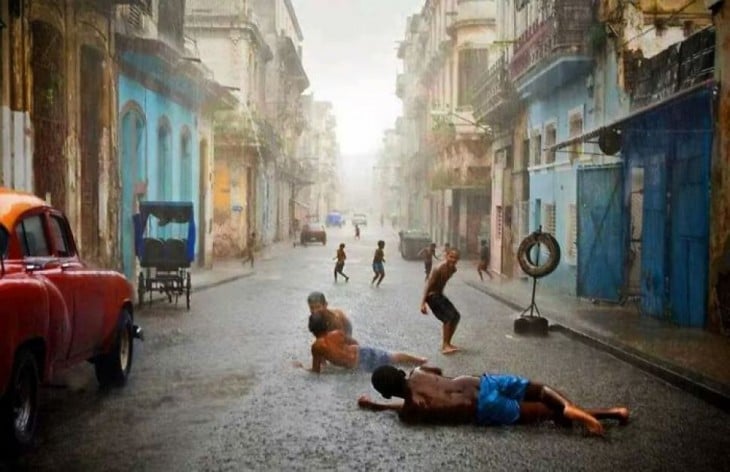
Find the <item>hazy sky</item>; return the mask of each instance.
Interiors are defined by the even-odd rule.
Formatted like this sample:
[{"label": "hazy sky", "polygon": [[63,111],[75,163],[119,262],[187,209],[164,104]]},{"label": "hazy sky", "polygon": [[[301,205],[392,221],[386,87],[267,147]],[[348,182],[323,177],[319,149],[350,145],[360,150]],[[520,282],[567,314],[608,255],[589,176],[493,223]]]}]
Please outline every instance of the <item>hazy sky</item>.
[{"label": "hazy sky", "polygon": [[419,11],[423,4],[424,0],[292,0],[304,36],[303,49],[303,62],[311,84],[309,91],[314,93],[314,99],[332,101],[338,123],[337,132],[343,156],[376,152],[381,146],[383,130],[392,128],[401,110],[401,103],[395,94],[396,75],[399,70],[399,61],[396,55],[397,42],[404,38],[407,17]]}]

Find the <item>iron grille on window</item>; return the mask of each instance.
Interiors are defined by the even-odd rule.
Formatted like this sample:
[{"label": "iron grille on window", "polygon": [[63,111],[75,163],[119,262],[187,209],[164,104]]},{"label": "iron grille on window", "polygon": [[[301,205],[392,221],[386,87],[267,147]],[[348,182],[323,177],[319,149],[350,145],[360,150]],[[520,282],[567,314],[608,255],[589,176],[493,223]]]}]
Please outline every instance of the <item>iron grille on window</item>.
[{"label": "iron grille on window", "polygon": [[546,232],[555,235],[556,227],[556,214],[555,205],[550,203],[544,203],[543,206],[543,232]]},{"label": "iron grille on window", "polygon": [[568,258],[574,261],[577,259],[578,250],[577,247],[578,227],[577,222],[577,209],[576,204],[569,204],[569,215],[568,240],[568,248],[567,254]]}]

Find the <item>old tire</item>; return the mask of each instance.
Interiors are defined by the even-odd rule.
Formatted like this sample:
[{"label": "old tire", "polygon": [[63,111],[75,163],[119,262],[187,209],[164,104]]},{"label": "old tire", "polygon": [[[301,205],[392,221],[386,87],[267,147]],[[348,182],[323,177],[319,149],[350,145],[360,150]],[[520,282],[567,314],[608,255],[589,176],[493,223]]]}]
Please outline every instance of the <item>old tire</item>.
[{"label": "old tire", "polygon": [[[556,239],[549,233],[535,232],[526,237],[521,243],[518,249],[517,254],[518,263],[524,272],[528,275],[536,278],[540,278],[550,274],[556,269],[559,264],[561,256],[560,246]],[[544,262],[536,263],[532,257],[532,251],[538,248],[547,250],[548,255]]]},{"label": "old tire", "polygon": [[537,335],[544,336],[548,334],[548,320],[544,318],[536,316],[524,316],[515,320],[514,325],[514,331],[516,334],[527,335]]},{"label": "old tire", "polygon": [[29,349],[21,349],[17,354],[15,359],[8,389],[5,395],[0,401],[0,451],[3,456],[14,456],[21,453],[32,444],[36,430],[38,415],[40,377],[38,365],[35,357]]},{"label": "old tire", "polygon": [[120,387],[125,385],[132,367],[134,339],[134,329],[130,313],[124,308],[120,315],[114,342],[110,351],[97,357],[95,364],[95,371],[98,382],[102,388]]}]

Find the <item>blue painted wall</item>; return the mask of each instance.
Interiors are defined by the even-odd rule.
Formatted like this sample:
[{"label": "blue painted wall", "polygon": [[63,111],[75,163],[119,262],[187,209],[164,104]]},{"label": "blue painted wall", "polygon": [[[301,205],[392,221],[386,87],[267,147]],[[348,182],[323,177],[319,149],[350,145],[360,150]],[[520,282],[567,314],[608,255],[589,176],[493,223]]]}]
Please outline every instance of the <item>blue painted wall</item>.
[{"label": "blue painted wall", "polygon": [[[555,236],[561,247],[562,256],[560,266],[552,273],[540,281],[552,290],[567,295],[575,295],[577,283],[577,258],[568,259],[569,233],[569,209],[571,204],[576,204],[576,167],[570,163],[569,152],[557,152],[554,165],[542,169],[538,168],[530,171],[530,231],[537,230],[542,211],[537,205],[538,201],[542,204],[551,203],[556,206]],[[539,129],[545,144],[545,125],[554,121],[556,128],[556,141],[561,142],[569,138],[569,112],[579,107],[583,108],[583,130],[591,130],[593,125],[592,112],[593,103],[586,85],[586,76],[580,76],[544,97],[535,97],[528,103],[528,131],[531,135],[533,129]]]},{"label": "blue painted wall", "polygon": [[[200,225],[199,216],[199,190],[198,185],[200,168],[197,121],[196,112],[154,91],[148,89],[138,82],[120,74],[118,79],[119,129],[120,162],[122,179],[122,192],[126,197],[122,205],[120,230],[125,274],[129,277],[133,276],[134,258],[133,245],[129,244],[132,227],[132,216],[137,210],[136,205],[129,204],[131,189],[139,175],[146,175],[147,189],[145,200],[191,200],[195,207],[196,223]],[[141,146],[143,154],[144,170],[134,169],[134,165],[131,161],[129,130],[125,130],[123,113],[130,103],[134,103],[142,110],[144,122],[144,142]],[[170,158],[165,172],[166,176],[167,195],[162,195],[160,187],[161,178],[160,169],[166,167],[161,161],[159,153],[158,130],[162,122],[169,123],[170,136],[169,141]],[[168,236],[187,237],[186,226],[168,227],[170,228],[152,228],[153,234]],[[184,150],[182,139],[185,130],[189,131],[189,144],[187,148],[187,159],[183,158]],[[187,189],[189,196],[181,195],[186,189],[182,182],[183,177],[191,181]],[[183,169],[182,163],[186,159],[189,163],[189,169]]]}]

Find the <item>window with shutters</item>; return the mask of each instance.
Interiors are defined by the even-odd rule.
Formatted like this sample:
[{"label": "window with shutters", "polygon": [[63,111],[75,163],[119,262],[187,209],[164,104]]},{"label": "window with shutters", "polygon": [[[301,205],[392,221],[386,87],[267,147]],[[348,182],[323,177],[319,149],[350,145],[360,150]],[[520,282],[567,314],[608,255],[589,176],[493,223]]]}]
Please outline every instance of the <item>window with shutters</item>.
[{"label": "window with shutters", "polygon": [[479,49],[472,48],[468,49],[463,49],[459,52],[458,61],[458,91],[457,104],[459,107],[471,105],[471,94],[472,90],[477,84],[480,74],[488,68],[488,50],[484,48]]},{"label": "window with shutters", "polygon": [[542,136],[536,131],[534,136],[532,137],[531,142],[532,147],[531,154],[531,161],[533,166],[540,165],[542,162]]},{"label": "window with shutters", "polygon": [[552,203],[544,203],[542,212],[543,218],[542,224],[543,228],[543,232],[546,232],[555,235],[556,227],[556,216],[555,205]]},{"label": "window with shutters", "polygon": [[[579,108],[569,113],[569,138],[575,138],[580,136],[583,132],[583,115],[582,108]],[[570,146],[570,160],[572,162],[582,157],[583,147],[582,143],[576,143]]]},{"label": "window with shutters", "polygon": [[[556,144],[556,125],[553,121],[552,123],[545,125],[545,147],[550,148]],[[545,150],[545,164],[551,164],[555,162],[555,150]]]}]

